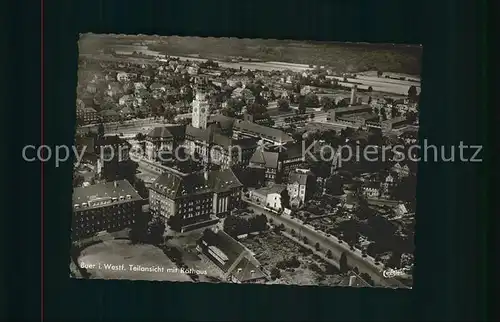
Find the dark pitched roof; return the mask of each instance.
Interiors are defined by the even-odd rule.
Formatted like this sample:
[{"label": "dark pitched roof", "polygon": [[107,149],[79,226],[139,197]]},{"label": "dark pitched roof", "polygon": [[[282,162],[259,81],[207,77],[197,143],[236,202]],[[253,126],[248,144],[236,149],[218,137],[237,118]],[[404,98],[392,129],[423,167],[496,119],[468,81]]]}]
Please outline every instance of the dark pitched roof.
[{"label": "dark pitched roof", "polygon": [[265,195],[266,196],[273,193],[280,193],[285,190],[287,189],[286,185],[278,184],[272,184],[274,185],[259,188],[253,191],[261,195]]},{"label": "dark pitched roof", "polygon": [[359,287],[371,287],[371,285],[358,276],[353,274],[353,275],[346,276],[341,282],[339,285],[340,286]]},{"label": "dark pitched roof", "polygon": [[186,137],[193,139],[196,139],[201,141],[210,142],[212,137],[213,132],[213,128],[211,127],[205,128],[207,129],[202,129],[191,126],[193,125],[188,124],[186,127]]},{"label": "dark pitched roof", "polygon": [[147,135],[148,137],[153,138],[173,138],[173,136],[168,127],[164,126],[165,127],[156,127],[151,130]]},{"label": "dark pitched roof", "polygon": [[245,247],[243,245],[221,230],[215,232],[210,229],[204,230],[204,232],[202,237],[200,241],[201,243],[205,242],[208,249],[212,248],[213,251],[217,253],[222,252],[223,255],[225,255],[226,259],[225,263],[223,264],[216,260],[212,261],[226,273],[230,273],[228,271],[242,253],[246,251]]},{"label": "dark pitched roof", "polygon": [[243,186],[231,169],[224,170],[210,171],[208,174],[208,180],[205,180],[204,174],[200,172],[188,174],[186,175],[171,171],[168,171],[159,176],[151,186],[152,189],[166,196],[171,199],[179,198],[186,195],[201,194],[213,192],[222,192]]},{"label": "dark pitched roof", "polygon": [[119,115],[118,112],[112,109],[105,109],[107,110],[103,110],[100,112],[98,113],[102,116],[117,116]]},{"label": "dark pitched roof", "polygon": [[231,273],[237,280],[241,282],[245,282],[263,278],[267,276],[252,262],[248,258],[244,257],[239,262]]},{"label": "dark pitched roof", "polygon": [[[86,208],[100,207],[104,205],[128,202],[142,200],[140,196],[130,183],[126,180],[120,180],[120,181],[101,183],[83,187],[78,187],[74,188],[72,197],[74,206],[76,204],[88,203],[88,207]],[[130,199],[125,198],[130,195]],[[121,196],[123,199],[119,200]]]},{"label": "dark pitched roof", "polygon": [[292,183],[297,183],[300,185],[306,185],[309,175],[305,173],[296,172],[292,172],[289,176],[289,183],[294,184]]},{"label": "dark pitched roof", "polygon": [[126,145],[131,146],[131,145],[128,141],[123,139],[116,135],[112,135],[114,136],[105,136],[99,139],[96,139],[94,142],[95,147],[105,146],[108,145]]},{"label": "dark pitched roof", "polygon": [[218,115],[214,115],[210,116],[209,121],[210,122],[218,123],[222,129],[232,129],[233,125],[234,125],[235,119],[230,117],[225,116],[221,114],[216,114]]},{"label": "dark pitched roof", "polygon": [[263,165],[264,166],[268,168],[277,168],[278,164],[279,153],[275,152],[265,151],[263,147],[258,147],[252,156],[250,160],[250,162]]}]

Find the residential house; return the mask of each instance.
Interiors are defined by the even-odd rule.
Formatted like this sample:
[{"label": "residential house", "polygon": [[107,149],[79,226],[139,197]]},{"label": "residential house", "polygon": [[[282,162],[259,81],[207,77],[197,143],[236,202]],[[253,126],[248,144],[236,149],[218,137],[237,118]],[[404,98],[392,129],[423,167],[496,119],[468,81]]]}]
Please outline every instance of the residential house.
[{"label": "residential house", "polygon": [[274,184],[269,186],[250,191],[250,199],[256,202],[274,210],[279,211],[283,210],[283,206],[281,202],[281,194],[287,189],[287,185]]},{"label": "residential house", "polygon": [[134,95],[125,95],[121,97],[120,97],[118,101],[118,102],[120,106],[128,106],[130,107],[134,105],[135,98]]},{"label": "residential house", "polygon": [[252,92],[252,91],[247,88],[243,88],[239,87],[235,89],[234,89],[231,95],[232,98],[242,100],[245,104],[246,105],[250,105],[254,103],[255,101],[255,96]]},{"label": "residential house", "polygon": [[381,193],[380,188],[380,184],[375,182],[369,182],[362,187],[363,194],[364,194],[366,198],[371,199],[377,199],[380,197]]},{"label": "residential house", "polygon": [[121,118],[125,118],[125,119],[129,118],[134,117],[136,113],[134,109],[130,106],[124,106],[119,112]]},{"label": "residential house", "polygon": [[310,170],[302,169],[296,169],[290,173],[288,181],[287,188],[290,198],[290,204],[293,206],[300,206],[304,204],[310,197],[316,181],[314,176]]},{"label": "residential house", "polygon": [[151,92],[160,91],[165,92],[167,88],[167,85],[156,82],[152,84],[151,84],[149,88]]},{"label": "residential house", "polygon": [[93,83],[88,83],[86,87],[87,92],[94,94],[96,93],[98,89],[97,84]]},{"label": "residential house", "polygon": [[197,244],[197,249],[201,254],[203,260],[207,260],[215,265],[225,280],[235,283],[264,283],[267,279],[267,277],[260,268],[260,264],[246,247],[220,229],[215,228],[205,230],[202,235]]},{"label": "residential house", "polygon": [[249,169],[257,170],[255,174],[263,172],[264,179],[260,180],[267,184],[274,183],[287,182],[289,175],[294,169],[301,168],[304,164],[305,158],[298,144],[287,144],[287,145],[275,147],[259,146],[255,151],[250,160],[249,165]]},{"label": "residential house", "polygon": [[129,81],[130,79],[130,75],[128,73],[124,72],[118,72],[116,75],[116,80],[120,82],[122,82]]},{"label": "residential house", "polygon": [[76,100],[76,105],[77,109],[81,109],[85,108],[85,104],[82,99],[78,98]]},{"label": "residential house", "polygon": [[410,175],[410,169],[407,163],[402,165],[400,162],[397,162],[392,168],[391,170],[396,173],[399,179],[406,177]]},{"label": "residential house", "polygon": [[142,82],[135,82],[134,85],[134,91],[136,92],[142,90],[147,90],[147,89],[146,85]]},{"label": "residential house", "polygon": [[141,72],[140,79],[142,81],[149,81],[153,79],[155,75],[155,72],[153,70],[149,69],[142,73]]},{"label": "residential house", "polygon": [[113,97],[118,97],[122,95],[123,95],[123,89],[120,83],[116,82],[113,82],[108,84],[108,89],[106,92],[108,96]]}]

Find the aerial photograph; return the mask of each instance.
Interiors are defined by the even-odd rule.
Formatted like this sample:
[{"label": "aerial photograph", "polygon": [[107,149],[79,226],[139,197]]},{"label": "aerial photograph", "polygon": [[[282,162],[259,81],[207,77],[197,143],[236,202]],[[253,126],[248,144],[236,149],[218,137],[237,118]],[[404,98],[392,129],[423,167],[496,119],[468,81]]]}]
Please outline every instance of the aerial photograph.
[{"label": "aerial photograph", "polygon": [[418,150],[421,45],[323,42],[291,40],[100,34],[80,34],[76,101],[73,176],[70,276],[79,279],[113,279],[173,282],[298,285],[334,287],[371,287],[411,289],[413,284],[415,222]]}]

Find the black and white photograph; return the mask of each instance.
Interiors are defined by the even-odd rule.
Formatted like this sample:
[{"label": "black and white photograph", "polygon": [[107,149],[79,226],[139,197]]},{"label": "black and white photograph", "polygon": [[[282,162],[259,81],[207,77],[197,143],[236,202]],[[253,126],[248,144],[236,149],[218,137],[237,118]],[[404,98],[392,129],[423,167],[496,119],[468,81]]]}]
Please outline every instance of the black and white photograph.
[{"label": "black and white photograph", "polygon": [[70,276],[77,279],[138,280],[173,282],[300,285],[335,287],[372,287],[412,289],[413,281],[417,169],[419,158],[419,104],[422,45],[324,42],[290,40],[99,34],[81,34],[79,41],[78,81],[76,91],[76,126],[74,148]]}]

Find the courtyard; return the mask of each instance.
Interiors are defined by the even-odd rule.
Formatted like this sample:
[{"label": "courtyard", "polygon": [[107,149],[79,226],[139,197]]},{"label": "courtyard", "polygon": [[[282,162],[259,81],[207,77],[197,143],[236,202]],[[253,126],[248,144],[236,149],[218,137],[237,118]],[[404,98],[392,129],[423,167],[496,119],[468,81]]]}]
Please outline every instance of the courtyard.
[{"label": "courtyard", "polygon": [[[115,279],[165,281],[192,281],[188,275],[180,272],[176,266],[163,252],[160,248],[152,245],[143,244],[133,245],[127,240],[117,239],[102,242],[88,247],[82,250],[78,260],[80,265],[83,263],[89,266],[86,271],[95,279]],[[153,267],[159,267],[159,272],[139,271],[131,270],[129,265],[134,265],[146,268]],[[114,267],[109,266],[114,265]]]}]

